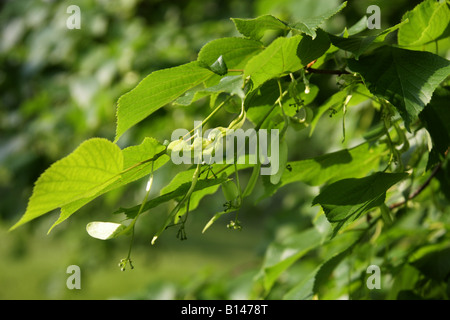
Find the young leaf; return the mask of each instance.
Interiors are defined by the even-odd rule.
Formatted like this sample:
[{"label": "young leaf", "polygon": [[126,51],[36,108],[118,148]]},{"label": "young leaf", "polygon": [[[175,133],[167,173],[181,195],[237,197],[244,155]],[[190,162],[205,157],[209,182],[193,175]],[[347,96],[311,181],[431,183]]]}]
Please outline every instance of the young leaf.
[{"label": "young leaf", "polygon": [[283,31],[289,30],[289,28],[286,23],[285,23],[271,15],[265,15],[252,19],[246,19],[232,18],[237,30],[244,36],[254,40],[259,40],[263,37],[264,33],[268,30]]},{"label": "young leaf", "polygon": [[308,35],[315,39],[316,35],[317,35],[316,30],[327,20],[339,12],[346,7],[347,3],[348,2],[344,2],[338,7],[334,9],[329,10],[322,14],[318,16],[303,19],[303,20],[290,25],[291,28],[300,32]]},{"label": "young leaf", "polygon": [[120,178],[120,173],[122,172],[124,159],[120,148],[115,144],[105,139],[99,138],[94,138],[84,142],[72,153],[66,157],[56,162],[42,174],[36,182],[25,213],[22,217],[10,230],[14,229],[21,225],[55,209],[81,199],[91,197],[106,188]]},{"label": "young leaf", "polygon": [[377,172],[369,176],[358,179],[352,178],[340,180],[329,185],[324,188],[317,197],[315,197],[312,204],[320,204],[324,211],[328,220],[333,226],[333,237],[345,225],[355,220],[370,209],[380,205],[384,203],[387,190],[395,184],[408,176],[406,173],[391,173]]},{"label": "young leaf", "polygon": [[408,22],[400,27],[398,35],[398,43],[400,46],[415,47],[421,46],[428,43],[436,40],[441,37],[448,26],[450,21],[450,10],[446,1],[425,0],[412,10],[408,12],[403,16],[402,20],[408,19]]},{"label": "young leaf", "polygon": [[222,54],[209,68],[210,70],[219,75],[222,76],[226,74],[227,74],[228,70],[227,66],[224,60]]},{"label": "young leaf", "polygon": [[176,99],[188,90],[196,86],[210,78],[215,73],[203,67],[197,62],[191,62],[180,66],[156,71],[152,73],[144,79],[132,90],[119,98],[117,112],[117,125],[115,141],[119,139],[122,134],[133,126],[147,117],[160,108]]},{"label": "young leaf", "polygon": [[411,123],[417,119],[418,115],[429,102],[435,89],[444,79],[450,75],[450,61],[429,52],[424,52],[412,51],[388,46],[384,46],[376,50],[370,55],[362,57],[358,60],[348,60],[348,66],[352,71],[360,73],[371,93],[387,100],[395,106],[404,120],[406,128],[410,130]]}]

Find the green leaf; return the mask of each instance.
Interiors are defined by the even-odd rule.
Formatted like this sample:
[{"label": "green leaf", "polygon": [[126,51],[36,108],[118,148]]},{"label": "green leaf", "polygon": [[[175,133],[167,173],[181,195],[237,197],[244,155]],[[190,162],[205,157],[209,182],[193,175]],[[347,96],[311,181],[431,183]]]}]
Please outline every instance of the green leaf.
[{"label": "green leaf", "polygon": [[450,145],[450,114],[449,110],[450,92],[450,88],[437,88],[433,95],[432,99],[420,114],[419,117],[424,124],[431,137],[433,143],[433,147],[439,155],[444,156],[445,153]]},{"label": "green leaf", "polygon": [[390,34],[401,27],[405,22],[404,21],[375,35],[367,36],[351,36],[347,37],[341,36],[337,36],[330,34],[329,35],[332,44],[337,47],[343,50],[353,53],[356,59],[359,59],[359,56],[373,47],[382,45],[383,43]]},{"label": "green leaf", "polygon": [[115,144],[105,139],[99,138],[94,138],[84,142],[72,153],[66,157],[56,162],[42,174],[36,182],[25,213],[22,217],[11,229],[12,230],[19,226],[55,209],[66,205],[77,200],[91,197],[107,187],[119,179],[123,168],[124,159],[120,148]]},{"label": "green leaf", "polygon": [[80,199],[69,203],[61,207],[61,211],[60,216],[57,220],[51,227],[48,232],[68,218],[82,207],[96,198],[110,191],[124,186],[145,176],[149,175],[152,169],[152,162],[147,160],[157,157],[156,158],[153,165],[153,171],[155,171],[167,162],[170,158],[166,155],[158,155],[165,151],[165,146],[158,142],[156,139],[147,137],[140,145],[128,147],[122,150],[124,166],[124,170],[121,172],[121,176],[114,182],[90,197]]},{"label": "green leaf", "polygon": [[244,38],[230,37],[213,40],[204,46],[203,46],[198,55],[197,61],[207,66],[212,65],[221,55],[226,63],[227,67],[231,69],[242,69],[250,58],[262,50],[263,46],[261,42]]},{"label": "green leaf", "polygon": [[300,60],[301,65],[305,66],[312,61],[322,56],[329,48],[331,43],[329,37],[327,33],[321,29],[317,29],[317,35],[314,39],[310,36],[304,36],[299,43],[297,50],[297,54]]},{"label": "green leaf", "polygon": [[400,27],[398,35],[398,43],[400,46],[413,47],[421,46],[436,40],[440,38],[446,30],[450,22],[450,10],[446,1],[425,0],[412,10],[408,12],[403,16],[402,20],[408,19],[408,22]]},{"label": "green leaf", "polygon": [[319,246],[323,239],[323,235],[314,228],[312,228],[289,236],[281,242],[274,242],[270,244],[266,252],[262,268],[264,288],[266,292],[270,291],[273,285],[280,275],[295,262],[311,250]]},{"label": "green leaf", "polygon": [[316,30],[326,21],[346,7],[347,3],[348,2],[344,2],[338,7],[327,11],[320,15],[313,17],[306,18],[289,26],[293,29],[306,34],[310,36],[314,39],[316,36]]},{"label": "green leaf", "polygon": [[265,190],[266,196],[272,195],[275,191],[284,186],[296,182],[302,182],[312,186],[318,186],[336,181],[342,179],[353,177],[362,177],[371,171],[377,169],[380,161],[381,157],[387,153],[385,146],[380,146],[371,147],[367,142],[351,149],[346,149],[310,159],[288,162],[288,168],[284,168],[284,172],[281,180],[277,185],[265,184]]},{"label": "green leaf", "polygon": [[87,224],[86,229],[88,233],[91,237],[96,238],[102,240],[106,240],[114,238],[120,236],[127,227],[124,225],[119,223],[105,222],[99,222],[95,221]]},{"label": "green leaf", "polygon": [[312,288],[313,293],[318,293],[321,287],[328,282],[331,275],[338,265],[352,252],[353,245],[343,251],[337,254],[322,264],[316,274],[314,278],[313,290]]},{"label": "green leaf", "polygon": [[302,37],[303,36],[298,35],[288,38],[280,37],[275,40],[262,52],[250,59],[245,67],[245,77],[250,76],[253,82],[255,88],[260,86],[266,81],[286,73],[297,71],[302,67],[299,57],[297,55],[297,48]]},{"label": "green leaf", "polygon": [[368,19],[366,15],[363,15],[361,19],[349,28],[346,27],[344,30],[343,34],[346,36],[356,35],[357,34],[367,29],[368,25]]},{"label": "green leaf", "polygon": [[313,291],[314,287],[315,277],[318,271],[318,268],[312,272],[311,272],[304,277],[302,277],[300,281],[293,287],[283,296],[283,300],[311,300],[313,297]]},{"label": "green leaf", "polygon": [[117,125],[115,142],[117,141],[123,133],[165,105],[171,102],[180,96],[188,90],[200,84],[215,74],[208,69],[201,67],[200,63],[196,62],[192,62],[180,66],[156,71],[152,73],[140,82],[134,89],[120,97],[118,102],[117,117]]},{"label": "green leaf", "polygon": [[436,88],[446,77],[450,75],[450,61],[428,52],[422,52],[406,50],[388,46],[384,46],[376,50],[370,55],[362,57],[358,60],[348,60],[348,66],[352,71],[360,73],[371,93],[387,100],[396,107],[404,120],[406,128],[410,130],[411,123],[417,119],[419,114],[431,99],[433,93]]},{"label": "green leaf", "polygon": [[409,263],[416,268],[423,274],[428,277],[437,281],[446,281],[450,274],[450,248],[447,242],[443,242],[445,243],[440,243],[422,247],[411,256]]},{"label": "green leaf", "polygon": [[246,19],[232,18],[237,30],[243,35],[254,40],[259,40],[263,37],[264,33],[268,30],[285,31],[289,30],[289,28],[286,23],[285,23],[271,15],[265,15],[252,19]]},{"label": "green leaf", "polygon": [[364,213],[371,209],[384,203],[387,190],[395,184],[408,176],[408,173],[391,173],[377,172],[367,177],[361,178],[352,178],[340,180],[327,186],[321,191],[319,195],[314,198],[312,205],[320,204],[324,211],[328,220],[333,226],[333,237],[344,226],[360,217]]},{"label": "green leaf", "polygon": [[210,70],[219,75],[222,76],[226,74],[227,74],[228,70],[227,66],[224,60],[222,54],[209,68]]},{"label": "green leaf", "polygon": [[243,90],[243,78],[240,74],[235,76],[226,76],[220,79],[219,83],[213,86],[205,88],[197,88],[190,90],[184,95],[177,99],[174,103],[187,106],[200,99],[207,96],[220,93],[225,92],[231,95],[236,95],[241,98],[244,98],[245,94]]}]

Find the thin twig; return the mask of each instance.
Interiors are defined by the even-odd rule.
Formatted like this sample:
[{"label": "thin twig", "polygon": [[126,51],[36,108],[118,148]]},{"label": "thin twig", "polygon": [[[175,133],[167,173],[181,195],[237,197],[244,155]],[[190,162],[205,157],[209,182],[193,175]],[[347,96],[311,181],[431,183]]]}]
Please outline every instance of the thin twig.
[{"label": "thin twig", "polygon": [[308,67],[304,69],[307,70],[305,71],[312,73],[323,74],[340,75],[345,74],[349,74],[351,73],[345,70],[335,70],[317,69],[309,67]]},{"label": "thin twig", "polygon": [[409,195],[407,200],[404,200],[390,205],[389,208],[391,210],[404,205],[407,201],[411,200],[418,196],[430,183],[431,181],[436,175],[442,166],[442,163],[439,163],[433,170],[431,174],[428,178],[419,188]]}]

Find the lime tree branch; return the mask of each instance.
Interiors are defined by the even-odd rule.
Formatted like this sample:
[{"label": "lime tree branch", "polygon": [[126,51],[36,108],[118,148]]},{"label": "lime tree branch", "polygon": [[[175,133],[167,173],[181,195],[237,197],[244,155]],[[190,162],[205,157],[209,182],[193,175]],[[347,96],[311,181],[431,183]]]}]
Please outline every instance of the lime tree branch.
[{"label": "lime tree branch", "polygon": [[315,63],[318,60],[316,59],[307,64],[304,69],[308,72],[310,73],[323,74],[337,75],[350,74],[350,72],[343,70],[334,70],[320,69],[312,68],[312,67]]},{"label": "lime tree branch", "polygon": [[[409,195],[407,199],[391,204],[389,207],[391,210],[402,206],[406,204],[406,202],[413,199],[426,189],[432,180],[436,175],[442,167],[443,161],[442,161],[435,167],[430,175],[424,183],[417,188],[414,192]],[[445,154],[446,157],[448,153],[448,149]]]},{"label": "lime tree branch", "polygon": [[310,73],[322,74],[337,75],[349,74],[351,73],[345,70],[333,70],[321,69],[317,69],[310,67],[306,67],[305,70]]}]

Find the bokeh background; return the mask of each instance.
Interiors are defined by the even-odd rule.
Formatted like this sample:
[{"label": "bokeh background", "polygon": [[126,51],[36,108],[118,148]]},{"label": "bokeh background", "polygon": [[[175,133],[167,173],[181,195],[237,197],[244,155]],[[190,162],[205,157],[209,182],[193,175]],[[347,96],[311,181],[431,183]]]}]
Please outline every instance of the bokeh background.
[{"label": "bokeh background", "polygon": [[[114,138],[116,102],[120,96],[133,88],[138,82],[152,71],[185,63],[196,59],[198,50],[209,41],[220,37],[238,36],[230,17],[250,18],[265,14],[272,14],[283,20],[292,21],[321,13],[340,4],[339,0],[270,0],[238,1],[182,0],[174,1],[152,0],[79,0],[75,1],[11,0],[0,3],[0,299],[183,299],[239,299],[251,297],[254,277],[260,268],[265,250],[271,241],[303,226],[303,220],[316,214],[318,208],[311,208],[310,200],[314,190],[300,184],[285,188],[274,196],[255,205],[247,203],[240,216],[244,229],[239,232],[228,230],[225,221],[220,221],[204,234],[200,231],[213,213],[210,208],[221,206],[221,195],[208,196],[190,217],[187,226],[187,241],[179,241],[175,236],[176,230],[168,230],[155,247],[149,244],[156,224],[153,215],[145,215],[139,220],[133,252],[134,270],[120,271],[116,264],[127,255],[128,239],[120,238],[110,241],[102,241],[89,237],[85,230],[86,223],[95,220],[110,220],[112,212],[119,206],[132,206],[142,200],[145,181],[138,181],[127,188],[112,192],[91,203],[47,235],[47,231],[57,217],[58,211],[47,215],[12,232],[7,230],[24,212],[35,181],[46,168],[75,149],[83,140],[94,137]],[[194,120],[208,113],[208,102],[202,101],[189,108],[165,107],[132,129],[120,141],[120,147],[139,144],[145,136],[152,136],[162,141],[168,138],[174,128],[191,128]],[[381,7],[382,29],[398,23],[403,13],[412,8],[420,1],[350,1],[344,12],[330,20],[324,28],[337,33],[359,21],[371,3]],[[340,120],[327,117],[327,123],[311,138],[306,133],[296,133],[293,138],[290,159],[302,159],[351,145],[351,137],[342,145]],[[317,100],[318,104],[338,89],[332,76],[311,79],[321,88]],[[81,290],[66,289],[67,267],[73,264],[81,266]],[[77,4],[81,10],[81,30],[66,29],[67,6]],[[177,169],[168,165],[156,173],[155,193],[170,181]],[[314,265],[300,264],[283,281],[296,281],[295,270],[313,269]],[[365,130],[364,123],[348,120],[347,131]],[[167,207],[161,206],[155,216],[167,214]]]}]

